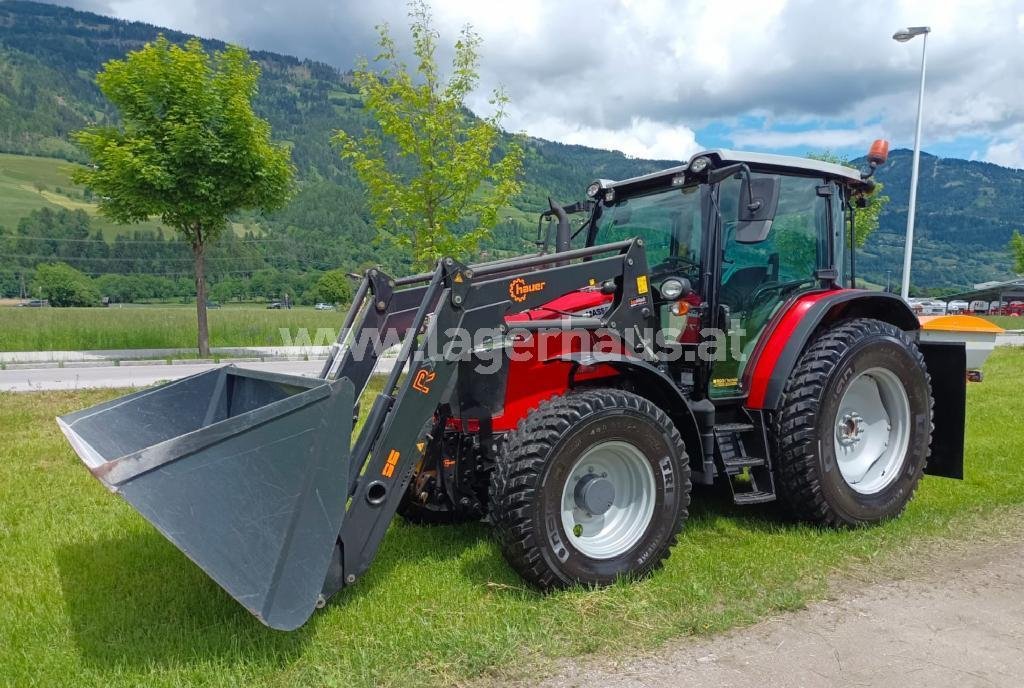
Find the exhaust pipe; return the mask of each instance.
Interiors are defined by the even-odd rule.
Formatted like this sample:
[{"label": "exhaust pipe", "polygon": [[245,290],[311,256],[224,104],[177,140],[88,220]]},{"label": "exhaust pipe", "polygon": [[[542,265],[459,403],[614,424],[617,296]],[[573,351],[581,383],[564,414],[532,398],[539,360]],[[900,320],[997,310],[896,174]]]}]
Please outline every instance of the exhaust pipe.
[{"label": "exhaust pipe", "polygon": [[555,243],[555,249],[556,253],[564,252],[569,250],[571,237],[568,215],[564,208],[549,197],[548,199],[551,212],[558,218]]}]

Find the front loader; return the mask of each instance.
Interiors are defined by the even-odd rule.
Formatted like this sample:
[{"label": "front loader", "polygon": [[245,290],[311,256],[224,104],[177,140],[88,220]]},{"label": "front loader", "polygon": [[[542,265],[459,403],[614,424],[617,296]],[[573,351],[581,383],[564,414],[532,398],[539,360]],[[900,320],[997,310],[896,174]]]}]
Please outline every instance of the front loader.
[{"label": "front loader", "polygon": [[[58,418],[61,429],[94,475],[125,499],[247,609],[272,628],[295,629],[340,589],[357,583],[369,567],[395,514],[420,524],[490,519],[509,564],[541,590],[571,584],[601,585],[651,572],[667,557],[685,522],[693,484],[722,485],[739,505],[780,501],[796,518],[836,526],[871,524],[899,514],[925,472],[962,478],[965,360],[962,343],[919,340],[919,323],[905,303],[891,295],[853,289],[853,250],[845,251],[858,199],[870,190],[869,172],[798,158],[710,150],[673,169],[620,182],[599,180],[588,188],[589,200],[568,208],[588,215],[573,235],[566,209],[552,202],[557,251],[471,266],[446,257],[429,273],[396,279],[377,269],[367,271],[319,378],[288,376],[225,366]],[[400,352],[379,393],[369,384],[384,351],[394,344]]]}]

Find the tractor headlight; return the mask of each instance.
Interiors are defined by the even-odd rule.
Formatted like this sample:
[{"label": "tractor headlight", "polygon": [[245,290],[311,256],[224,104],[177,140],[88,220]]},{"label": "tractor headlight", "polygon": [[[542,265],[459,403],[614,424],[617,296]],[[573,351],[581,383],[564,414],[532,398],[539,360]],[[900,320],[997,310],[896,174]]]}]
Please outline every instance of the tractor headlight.
[{"label": "tractor headlight", "polygon": [[669,278],[662,283],[660,290],[662,297],[669,300],[674,300],[681,296],[684,290],[684,286],[681,280],[674,278]]},{"label": "tractor headlight", "polygon": [[693,160],[690,164],[689,168],[692,173],[700,173],[707,169],[711,162],[709,158],[704,155]]},{"label": "tractor headlight", "polygon": [[595,181],[588,186],[586,190],[587,197],[592,198],[596,198],[601,189],[601,185],[600,182]]}]

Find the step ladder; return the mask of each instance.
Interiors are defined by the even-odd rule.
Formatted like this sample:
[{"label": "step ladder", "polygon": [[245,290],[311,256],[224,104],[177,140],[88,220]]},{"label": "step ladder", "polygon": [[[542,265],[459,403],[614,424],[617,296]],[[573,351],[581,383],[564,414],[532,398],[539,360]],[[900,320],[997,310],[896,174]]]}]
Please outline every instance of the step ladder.
[{"label": "step ladder", "polygon": [[774,501],[776,497],[772,473],[767,456],[766,440],[763,429],[753,424],[737,422],[716,425],[715,429],[716,461],[719,472],[729,485],[735,505],[759,504]]}]

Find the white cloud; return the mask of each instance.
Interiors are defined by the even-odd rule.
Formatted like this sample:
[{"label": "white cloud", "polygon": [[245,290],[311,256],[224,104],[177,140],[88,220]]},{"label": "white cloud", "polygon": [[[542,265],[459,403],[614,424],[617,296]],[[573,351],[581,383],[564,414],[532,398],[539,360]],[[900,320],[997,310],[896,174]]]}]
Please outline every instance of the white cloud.
[{"label": "white cloud", "polygon": [[834,150],[840,148],[855,146],[865,146],[876,138],[885,138],[884,134],[874,127],[839,129],[809,129],[805,131],[774,131],[770,129],[746,129],[734,131],[727,135],[735,146],[741,148],[776,149],[799,147],[803,146],[811,150]]},{"label": "white cloud", "polygon": [[994,142],[989,145],[983,157],[986,161],[1012,168],[1024,169],[1024,124],[1009,128],[1006,133],[1008,137]]},{"label": "white cloud", "polygon": [[[732,129],[743,115],[766,117],[768,132],[736,131],[733,139],[762,147],[863,145],[885,132],[896,147],[912,145],[922,39],[899,45],[890,36],[905,25],[931,25],[923,144],[965,137],[989,142],[978,148],[1002,160],[1014,159],[1011,128],[1024,122],[1024,75],[1019,56],[1024,29],[1020,0],[976,0],[960,3],[910,0],[865,5],[861,0],[740,0],[734,2],[659,0],[522,0],[513,3],[472,0],[432,0],[442,45],[450,46],[462,24],[471,22],[484,39],[480,97],[473,104],[484,109],[486,92],[503,83],[515,106],[509,128],[561,140],[622,149],[633,154],[677,158],[669,152],[688,147],[693,132],[713,123]],[[347,69],[356,55],[373,55],[376,23],[387,20],[400,40],[406,34],[404,0],[333,0],[179,0],[169,4],[144,0],[65,0],[95,9],[104,4],[115,15],[325,61]],[[821,132],[791,134],[794,122],[823,122]]]},{"label": "white cloud", "polygon": [[584,145],[620,151],[632,157],[678,161],[688,158],[701,149],[697,142],[693,131],[682,125],[668,125],[637,117],[626,126],[614,129],[571,124],[556,118],[546,118],[532,123],[528,130],[530,135],[571,144]]}]

